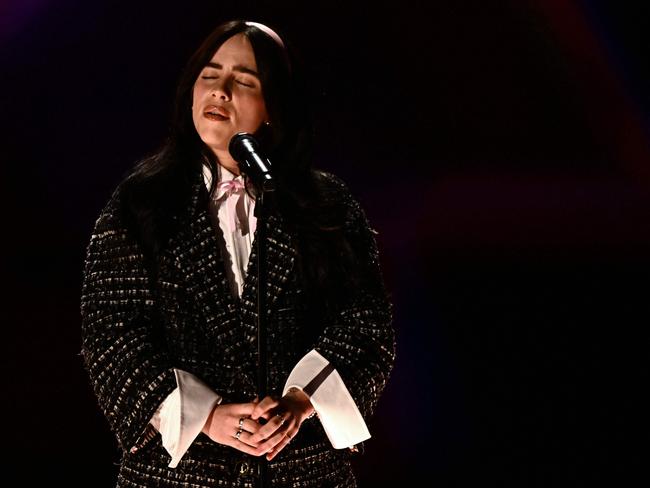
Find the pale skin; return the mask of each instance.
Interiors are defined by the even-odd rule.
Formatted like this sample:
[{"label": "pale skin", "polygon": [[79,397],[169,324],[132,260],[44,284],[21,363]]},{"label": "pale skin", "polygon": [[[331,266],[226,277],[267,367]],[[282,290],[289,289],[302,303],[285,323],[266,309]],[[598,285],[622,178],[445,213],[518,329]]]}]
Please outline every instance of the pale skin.
[{"label": "pale skin", "polygon": [[[194,82],[192,110],[194,125],[203,142],[212,150],[221,165],[236,175],[240,174],[238,165],[228,151],[229,140],[238,132],[255,133],[268,118],[254,52],[248,38],[242,34],[237,34],[222,44]],[[215,442],[232,447],[245,453],[256,456],[266,455],[266,459],[270,461],[297,435],[301,424],[314,410],[307,395],[300,389],[292,389],[280,399],[268,396],[261,401],[255,400],[248,403],[219,404],[213,408],[201,431]],[[243,430],[238,440],[235,435],[239,429],[240,419],[243,419]],[[210,118],[205,113],[209,111],[218,113]],[[265,418],[265,425],[259,422]]]},{"label": "pale skin", "polygon": [[[255,401],[249,403],[229,404],[222,404],[215,406],[201,431],[215,442],[232,447],[250,455],[259,456],[266,455],[266,459],[270,461],[298,434],[301,424],[314,410],[307,395],[300,389],[291,389],[285,396],[279,399],[267,396],[261,402]],[[243,430],[238,440],[235,435],[239,428],[239,420],[243,418]],[[263,418],[268,421],[263,425],[258,421]]]},{"label": "pale skin", "polygon": [[[209,147],[216,156],[220,164],[236,175],[240,174],[237,162],[232,158],[228,150],[229,140],[238,132],[246,132],[254,134],[262,124],[268,121],[268,116],[263,95],[261,82],[258,74],[255,55],[249,40],[244,34],[236,34],[223,43],[200,73],[194,84],[193,91],[192,113],[194,125],[203,142]],[[206,113],[211,107],[225,117],[207,118]]]}]

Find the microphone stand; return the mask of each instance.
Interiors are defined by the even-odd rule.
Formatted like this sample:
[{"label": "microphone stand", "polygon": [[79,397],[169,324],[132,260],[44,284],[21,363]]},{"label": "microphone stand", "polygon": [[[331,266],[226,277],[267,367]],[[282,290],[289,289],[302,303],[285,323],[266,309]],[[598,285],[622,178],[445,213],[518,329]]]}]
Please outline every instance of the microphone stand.
[{"label": "microphone stand", "polygon": [[[256,239],[258,248],[257,261],[257,308],[258,382],[258,396],[260,401],[266,397],[268,392],[267,377],[268,364],[266,299],[267,281],[266,250],[267,242],[267,223],[273,201],[270,196],[265,195],[275,190],[275,182],[269,171],[271,164],[269,160],[264,158],[257,152],[258,144],[255,138],[250,134],[241,131],[230,139],[229,146],[229,152],[238,163],[241,171],[248,174],[254,182],[256,191],[256,198],[254,214],[257,219],[257,234]],[[259,488],[271,488],[267,459],[261,457],[258,464]]]},{"label": "microphone stand", "polygon": [[265,192],[260,192],[255,205],[254,214],[257,219],[257,242],[258,246],[257,263],[257,315],[258,335],[257,339],[258,353],[258,392],[260,402],[267,394],[268,387],[267,384],[267,355],[266,306],[266,292],[267,286],[266,279],[267,275],[266,256],[266,236],[267,232],[266,225],[269,213],[268,202]]},{"label": "microphone stand", "polygon": [[[266,257],[267,239],[267,223],[270,212],[270,195],[266,196],[267,190],[261,187],[265,185],[257,185],[258,193],[255,205],[254,214],[257,219],[257,243],[258,247],[257,262],[257,335],[258,357],[258,396],[260,401],[266,397],[268,392],[267,376],[268,364],[267,337],[266,295],[267,285],[267,261]],[[270,488],[271,484],[268,469],[268,463],[263,455],[259,460],[259,488]]]}]

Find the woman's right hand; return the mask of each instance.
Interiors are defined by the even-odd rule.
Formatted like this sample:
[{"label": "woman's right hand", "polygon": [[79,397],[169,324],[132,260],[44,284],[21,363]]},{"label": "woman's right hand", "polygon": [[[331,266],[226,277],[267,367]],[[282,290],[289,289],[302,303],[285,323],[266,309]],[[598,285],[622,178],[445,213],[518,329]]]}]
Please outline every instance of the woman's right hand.
[{"label": "woman's right hand", "polygon": [[[259,402],[255,401],[247,403],[216,404],[201,431],[217,443],[229,446],[248,454],[259,456],[267,453],[274,445],[264,441],[256,443],[249,439],[263,427],[258,421],[251,420],[250,416]],[[237,437],[241,420],[241,433]]]}]

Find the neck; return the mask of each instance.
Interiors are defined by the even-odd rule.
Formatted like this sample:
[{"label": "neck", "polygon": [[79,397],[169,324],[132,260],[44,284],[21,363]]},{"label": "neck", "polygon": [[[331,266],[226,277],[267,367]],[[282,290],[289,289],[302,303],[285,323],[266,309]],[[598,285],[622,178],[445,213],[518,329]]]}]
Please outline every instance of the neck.
[{"label": "neck", "polygon": [[240,175],[240,172],[238,164],[230,155],[231,154],[227,151],[214,150],[214,152],[217,157],[219,164],[227,169],[234,174],[238,176]]}]

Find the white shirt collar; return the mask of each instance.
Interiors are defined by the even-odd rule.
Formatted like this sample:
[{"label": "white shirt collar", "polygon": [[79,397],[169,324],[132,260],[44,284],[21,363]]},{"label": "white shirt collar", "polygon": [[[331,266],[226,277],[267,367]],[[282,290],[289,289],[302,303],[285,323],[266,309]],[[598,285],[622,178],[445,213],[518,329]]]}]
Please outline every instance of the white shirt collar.
[{"label": "white shirt collar", "polygon": [[[217,182],[225,181],[229,181],[238,178],[243,181],[243,177],[241,174],[237,176],[226,168],[219,164],[217,164]],[[209,192],[212,180],[212,174],[207,164],[203,163],[203,174],[204,182]]]}]

